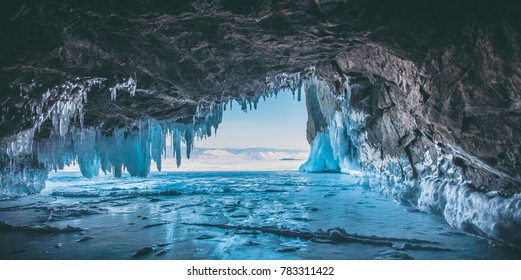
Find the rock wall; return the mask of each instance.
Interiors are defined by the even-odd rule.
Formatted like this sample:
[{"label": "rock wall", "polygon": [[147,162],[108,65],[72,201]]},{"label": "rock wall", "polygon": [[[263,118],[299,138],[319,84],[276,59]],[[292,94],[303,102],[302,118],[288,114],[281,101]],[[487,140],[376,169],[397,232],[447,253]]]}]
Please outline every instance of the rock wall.
[{"label": "rock wall", "polygon": [[338,171],[360,175],[363,181],[368,187],[396,200],[402,204],[423,211],[441,215],[452,226],[514,246],[521,246],[521,197],[518,192],[519,180],[506,174],[483,161],[454,142],[437,134],[433,137],[434,128],[426,132],[422,126],[427,120],[413,110],[421,108],[418,98],[420,92],[414,93],[414,85],[408,94],[398,85],[404,78],[398,77],[396,82],[373,77],[372,81],[360,74],[346,76],[345,89],[335,93],[324,80],[314,79],[307,81],[306,100],[309,113],[308,126],[308,139],[311,145],[311,151],[308,161],[301,166],[301,170],[309,172],[325,172]]}]

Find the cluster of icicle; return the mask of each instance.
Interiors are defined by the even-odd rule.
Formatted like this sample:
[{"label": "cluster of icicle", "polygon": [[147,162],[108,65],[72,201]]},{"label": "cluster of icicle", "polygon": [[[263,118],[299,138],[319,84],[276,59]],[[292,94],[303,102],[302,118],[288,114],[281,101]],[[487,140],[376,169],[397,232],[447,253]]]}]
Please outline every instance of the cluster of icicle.
[{"label": "cluster of icicle", "polygon": [[[6,152],[10,159],[14,160],[21,155],[31,154],[33,146],[32,139],[43,123],[50,120],[53,128],[53,134],[63,137],[68,133],[71,127],[71,122],[75,122],[79,123],[80,129],[83,128],[84,120],[84,115],[83,111],[84,105],[87,101],[87,95],[95,86],[102,87],[108,79],[96,77],[92,78],[76,79],[71,81],[67,81],[60,85],[48,89],[42,94],[40,99],[36,99],[29,104],[30,112],[33,117],[33,128],[21,132],[7,141],[7,147]],[[112,99],[115,100],[118,91],[128,91],[131,97],[135,94],[136,88],[136,83],[133,78],[129,78],[122,83],[115,84],[113,87],[109,87]],[[29,90],[35,83],[27,86]]]},{"label": "cluster of icicle", "polygon": [[311,80],[315,77],[315,66],[309,66],[301,72],[289,73],[282,73],[272,76],[266,77],[265,85],[266,85],[265,93],[262,97],[270,96],[277,93],[280,89],[287,88],[291,90],[293,94],[297,93],[297,100],[301,101],[303,85]]},{"label": "cluster of icicle", "polygon": [[78,128],[72,127],[64,134],[53,133],[50,138],[33,142],[33,152],[37,157],[38,161],[42,163],[50,169],[61,170],[66,166],[77,165],[84,177],[90,178],[99,175],[100,171],[107,173],[113,173],[115,177],[121,177],[125,169],[131,176],[146,177],[149,173],[152,160],[156,163],[157,169],[161,171],[161,158],[166,156],[167,146],[171,146],[178,167],[180,166],[182,157],[182,146],[186,146],[186,157],[190,159],[190,153],[193,149],[193,143],[196,138],[202,139],[212,135],[212,131],[216,131],[222,120],[223,104],[212,103],[199,105],[194,116],[192,124],[187,124],[149,119],[139,121],[130,126],[107,131],[96,128]]},{"label": "cluster of icicle", "polygon": [[112,130],[109,134],[95,128],[87,128],[70,131],[64,137],[52,136],[48,139],[36,141],[34,148],[38,161],[55,170],[63,169],[64,167],[77,164],[83,176],[89,178],[99,175],[99,172],[113,172],[115,177],[121,177],[125,169],[131,176],[146,177],[149,173],[152,160],[156,163],[157,169],[161,171],[161,159],[166,155],[167,145],[173,147],[173,155],[176,159],[178,167],[181,163],[182,153],[182,145],[186,146],[186,155],[189,159],[193,147],[193,143],[196,137],[201,138],[211,135],[211,131],[216,129],[222,118],[222,112],[221,105],[213,105],[211,110],[213,114],[206,116],[205,121],[188,125],[171,122],[161,122],[151,119],[138,122],[130,127]]},{"label": "cluster of icicle", "polygon": [[131,97],[135,96],[135,94],[137,86],[137,82],[131,77],[129,77],[126,81],[117,84],[112,87],[109,87],[110,92],[111,94],[111,98],[112,100],[116,100],[118,91],[127,91],[130,95]]},{"label": "cluster of icicle", "polygon": [[29,105],[31,114],[33,115],[33,127],[27,130],[21,132],[7,141],[7,154],[11,160],[15,160],[18,156],[30,154],[32,153],[34,135],[40,128],[44,122],[50,120],[53,128],[53,134],[64,136],[69,130],[71,122],[75,121],[79,121],[80,127],[83,127],[83,109],[84,105],[87,101],[87,94],[93,87],[101,84],[107,79],[101,78],[90,78],[86,79],[79,79],[75,81],[69,81],[49,89],[41,95],[41,99],[32,101]]}]

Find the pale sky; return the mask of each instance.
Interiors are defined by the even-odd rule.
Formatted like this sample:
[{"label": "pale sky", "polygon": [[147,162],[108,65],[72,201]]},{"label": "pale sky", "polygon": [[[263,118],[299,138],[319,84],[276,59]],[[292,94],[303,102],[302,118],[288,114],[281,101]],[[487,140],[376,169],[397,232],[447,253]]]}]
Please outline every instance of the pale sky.
[{"label": "pale sky", "polygon": [[258,147],[285,149],[296,149],[309,150],[309,145],[306,139],[306,128],[307,114],[304,94],[298,103],[296,93],[294,98],[289,90],[279,92],[277,97],[268,98],[264,101],[260,100],[256,110],[249,111],[246,113],[241,110],[241,106],[235,101],[231,111],[228,105],[223,115],[223,119],[217,131],[217,135],[211,137],[195,143],[195,147],[222,148],[235,148]]}]

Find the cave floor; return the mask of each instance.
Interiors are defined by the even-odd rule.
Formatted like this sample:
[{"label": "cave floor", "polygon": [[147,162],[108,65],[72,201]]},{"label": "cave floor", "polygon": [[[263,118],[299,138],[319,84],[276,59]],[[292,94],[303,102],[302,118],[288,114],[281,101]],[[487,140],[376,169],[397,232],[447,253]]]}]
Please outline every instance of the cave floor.
[{"label": "cave floor", "polygon": [[521,259],[521,252],[509,247],[494,244],[483,238],[467,234],[451,227],[440,217],[409,209],[360,186],[360,178],[345,174],[310,174],[293,171],[271,172],[181,172],[153,173],[146,179],[129,178],[115,179],[110,175],[85,180],[76,172],[52,173],[42,193],[18,199],[0,201],[0,259],[267,259]]}]

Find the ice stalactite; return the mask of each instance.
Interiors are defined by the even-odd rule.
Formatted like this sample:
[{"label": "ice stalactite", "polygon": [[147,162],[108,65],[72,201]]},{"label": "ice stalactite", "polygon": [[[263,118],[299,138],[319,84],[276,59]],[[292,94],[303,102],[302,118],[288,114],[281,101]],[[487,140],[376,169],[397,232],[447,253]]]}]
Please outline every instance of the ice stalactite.
[{"label": "ice stalactite", "polygon": [[[302,80],[300,71],[295,73],[283,73],[270,77],[266,77],[266,86],[268,92],[276,92],[282,88],[288,88],[293,91],[297,90],[301,87]],[[309,68],[304,71],[309,72],[314,71],[314,68]]]},{"label": "ice stalactite", "polygon": [[[40,192],[44,188],[48,173],[48,168],[37,159],[34,149],[34,137],[44,122],[49,121],[52,126],[52,134],[64,138],[68,132],[72,122],[77,121],[80,127],[83,127],[83,107],[87,99],[87,94],[93,87],[101,85],[106,79],[100,78],[86,78],[84,79],[76,79],[48,89],[42,94],[39,100],[33,100],[26,104],[29,108],[32,115],[32,127],[4,140],[0,143],[3,149],[0,153],[0,197],[9,197]],[[35,83],[24,86],[20,86],[21,94],[39,85]],[[66,163],[70,163],[71,159],[64,158],[55,160],[62,168]]]},{"label": "ice stalactite", "polygon": [[[40,99],[34,99],[28,105],[33,116],[33,127],[37,132],[43,123],[50,120],[55,134],[64,136],[72,126],[71,122],[77,121],[82,129],[84,122],[84,106],[87,101],[88,93],[95,88],[104,89],[108,88],[112,100],[116,100],[118,91],[125,91],[129,93],[131,97],[135,95],[137,87],[137,82],[131,77],[127,78],[126,81],[110,86],[110,82],[106,78],[95,77],[91,78],[79,78],[65,82],[61,84],[48,89],[42,94]],[[32,84],[31,85],[21,86],[22,93],[25,91],[29,92],[38,85]]]},{"label": "ice stalactite", "polygon": [[[392,198],[405,205],[424,211],[441,215],[452,226],[508,244],[521,247],[521,198],[518,194],[508,197],[495,192],[482,192],[476,189],[475,184],[464,177],[465,169],[485,170],[500,179],[507,176],[467,154],[455,145],[439,142],[434,142],[420,135],[405,135],[397,145],[402,153],[384,154],[374,141],[378,137],[369,138],[367,121],[370,116],[361,110],[353,108],[350,103],[351,89],[358,85],[347,86],[344,92],[335,95],[324,82],[318,79],[310,79],[306,85],[306,99],[308,110],[308,139],[312,148],[307,162],[301,166],[301,170],[309,172],[324,172],[337,168],[340,172],[361,174],[361,178],[364,184],[380,193]],[[425,152],[422,158],[413,158],[406,150],[414,149],[414,145],[421,145]],[[378,129],[388,130],[385,118]],[[389,137],[384,130],[383,137]]]},{"label": "ice stalactite", "polygon": [[293,94],[293,95],[297,94],[297,101],[301,101],[303,87],[310,80],[314,79],[315,73],[315,66],[309,66],[301,72],[289,73],[281,73],[274,76],[266,77],[265,84],[265,93],[261,96],[265,99],[266,97],[274,94],[276,95],[281,89],[286,88],[290,90]]},{"label": "ice stalactite", "polygon": [[34,133],[34,129],[28,129],[30,130],[23,131],[18,134],[7,141],[8,142],[6,150],[6,153],[9,159],[15,160],[18,156],[32,153],[32,148]]}]

